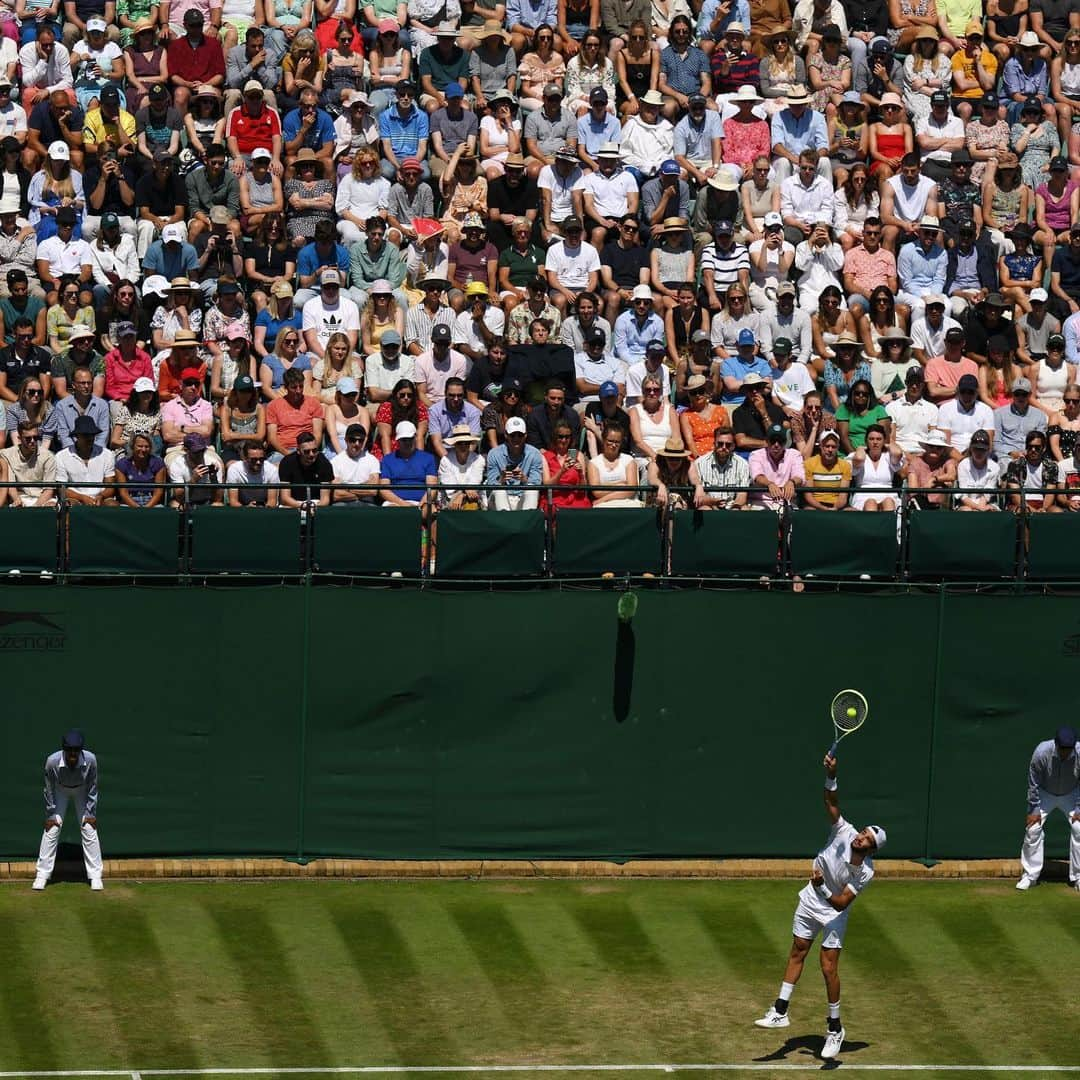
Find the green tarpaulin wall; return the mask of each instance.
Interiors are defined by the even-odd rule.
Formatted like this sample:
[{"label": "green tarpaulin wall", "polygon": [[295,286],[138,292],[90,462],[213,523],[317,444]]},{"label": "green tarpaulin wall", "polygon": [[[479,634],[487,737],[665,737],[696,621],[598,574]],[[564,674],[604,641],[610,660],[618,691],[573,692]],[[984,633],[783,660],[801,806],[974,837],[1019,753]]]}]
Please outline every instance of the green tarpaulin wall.
[{"label": "green tarpaulin wall", "polygon": [[107,854],[343,855],[396,858],[477,857],[795,856],[814,850],[821,842],[820,760],[833,735],[826,708],[835,689],[856,685],[872,702],[867,726],[841,745],[841,801],[848,818],[885,824],[893,857],[992,857],[1016,855],[1022,831],[1027,764],[1033,746],[1073,714],[1080,659],[1080,608],[1066,597],[950,593],[793,595],[755,591],[644,591],[631,633],[618,637],[615,592],[538,590],[522,593],[296,586],[236,588],[10,587],[0,597],[0,636],[5,688],[0,853],[25,857],[36,851],[41,821],[41,765],[67,726],[80,725],[101,761],[101,832]]}]

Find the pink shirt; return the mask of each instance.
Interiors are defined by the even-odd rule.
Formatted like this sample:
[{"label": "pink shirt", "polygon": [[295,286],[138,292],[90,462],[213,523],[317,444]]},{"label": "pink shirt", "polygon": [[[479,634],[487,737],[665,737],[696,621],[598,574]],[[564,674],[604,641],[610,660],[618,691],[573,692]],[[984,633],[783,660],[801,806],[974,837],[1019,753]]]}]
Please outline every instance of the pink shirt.
[{"label": "pink shirt", "polygon": [[424,383],[428,400],[432,403],[437,403],[445,397],[445,384],[450,377],[466,378],[468,362],[463,354],[451,348],[445,360],[437,361],[431,349],[415,357],[414,378],[416,383]]},{"label": "pink shirt", "polygon": [[[749,458],[749,470],[752,481],[762,475],[768,483],[782,486],[791,480],[798,482],[805,482],[804,460],[798,451],[790,448],[785,450],[784,455],[778,463],[774,463],[766,447],[752,451]],[[771,498],[766,490],[751,491],[750,499],[752,504],[777,509],[782,505],[782,501]]]},{"label": "pink shirt", "polygon": [[871,291],[880,285],[888,286],[888,279],[897,275],[895,256],[882,247],[873,253],[868,252],[859,244],[850,249],[845,256],[843,272],[852,275],[857,286],[864,296],[869,297]]},{"label": "pink shirt", "polygon": [[967,373],[977,377],[978,367],[974,361],[965,356],[957,363],[949,362],[943,355],[928,360],[925,369],[925,376],[927,383],[937,383],[946,387],[953,391],[948,398],[934,399],[939,401],[948,399],[954,396],[957,385],[961,377]]},{"label": "pink shirt", "polygon": [[191,427],[202,426],[213,419],[213,410],[210,402],[202,396],[190,406],[185,403],[181,397],[177,396],[161,406],[161,416],[163,424],[170,422],[179,427]]},{"label": "pink shirt", "polygon": [[154,374],[152,362],[148,353],[137,347],[131,365],[125,362],[118,347],[109,351],[104,357],[105,369],[105,397],[110,400],[126,401],[133,389],[135,381],[142,376],[153,380]]}]

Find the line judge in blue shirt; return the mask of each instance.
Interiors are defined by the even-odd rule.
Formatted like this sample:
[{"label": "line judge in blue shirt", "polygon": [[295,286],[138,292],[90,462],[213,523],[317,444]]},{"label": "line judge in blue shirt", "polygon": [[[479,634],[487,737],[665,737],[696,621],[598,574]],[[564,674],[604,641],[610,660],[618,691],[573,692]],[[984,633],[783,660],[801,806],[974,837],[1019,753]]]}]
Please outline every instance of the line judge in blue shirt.
[{"label": "line judge in blue shirt", "polygon": [[817,172],[832,183],[832,167],[827,152],[829,144],[825,116],[809,108],[811,98],[805,87],[795,87],[787,94],[788,106],[773,115],[771,127],[774,159],[773,166],[774,174],[778,183],[789,178],[797,168],[800,154],[804,149],[816,149],[820,154]]}]

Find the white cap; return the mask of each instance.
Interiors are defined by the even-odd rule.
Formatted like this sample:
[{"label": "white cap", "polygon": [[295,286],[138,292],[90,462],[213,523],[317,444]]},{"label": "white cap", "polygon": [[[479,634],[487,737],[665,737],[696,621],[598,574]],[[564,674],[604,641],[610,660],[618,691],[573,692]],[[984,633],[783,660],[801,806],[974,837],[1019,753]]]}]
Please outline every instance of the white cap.
[{"label": "white cap", "polygon": [[105,32],[107,28],[107,25],[104,19],[97,17],[91,17],[85,24],[87,32],[96,31]]},{"label": "white cap", "polygon": [[506,421],[505,428],[505,434],[516,433],[520,433],[524,434],[526,431],[526,425],[524,419],[515,415]]},{"label": "white cap", "polygon": [[[1029,300],[1041,301],[1045,303],[1048,299],[1048,292],[1043,288],[1039,287],[1034,289],[1033,289],[1029,295]],[[0,202],[0,212],[3,212],[3,204]]]},{"label": "white cap", "polygon": [[150,275],[143,281],[143,289],[144,295],[155,295],[159,297],[165,297],[168,293],[170,282],[163,275]]},{"label": "white cap", "polygon": [[152,392],[156,389],[153,380],[147,377],[141,377],[135,380],[133,388],[135,393]]},{"label": "white cap", "polygon": [[252,152],[250,156],[252,161],[259,159],[272,160],[272,155],[270,150],[264,147],[256,147]]},{"label": "white cap", "polygon": [[19,213],[21,208],[18,196],[11,195],[3,197],[0,201],[0,214],[11,213]]},{"label": "white cap", "polygon": [[162,229],[161,238],[163,243],[175,242],[182,243],[184,239],[184,230],[178,223],[172,223],[167,225]]},{"label": "white cap", "polygon": [[642,299],[652,301],[654,298],[651,286],[640,284],[633,289],[632,297],[633,302]]},{"label": "white cap", "polygon": [[396,425],[395,432],[395,438],[399,440],[404,439],[411,439],[415,438],[417,431],[416,425],[412,422],[407,420],[402,420]]},{"label": "white cap", "polygon": [[67,339],[69,343],[86,338],[94,338],[95,334],[92,329],[84,324],[77,324],[69,331]]},{"label": "white cap", "polygon": [[781,214],[777,212],[768,212],[764,218],[764,227],[767,228],[777,226],[782,226],[783,222]]},{"label": "white cap", "polygon": [[56,140],[49,145],[48,150],[48,157],[60,160],[70,161],[70,150],[67,144],[61,140]]}]

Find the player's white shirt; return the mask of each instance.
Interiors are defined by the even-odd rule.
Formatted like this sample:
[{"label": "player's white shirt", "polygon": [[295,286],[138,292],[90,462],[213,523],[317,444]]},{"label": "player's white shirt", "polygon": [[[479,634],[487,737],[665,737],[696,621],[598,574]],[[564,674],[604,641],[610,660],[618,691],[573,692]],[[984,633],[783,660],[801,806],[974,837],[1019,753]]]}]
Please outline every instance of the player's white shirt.
[{"label": "player's white shirt", "polygon": [[[853,864],[851,844],[858,834],[858,830],[841,816],[830,831],[827,843],[817,855],[815,863],[821,870],[824,880],[824,886],[832,896],[840,895],[846,888],[859,895],[869,885],[874,875],[872,857],[864,858],[861,864]],[[837,911],[819,896],[815,888],[808,883],[800,892],[800,898],[826,923],[836,917]]]}]

